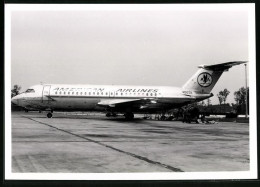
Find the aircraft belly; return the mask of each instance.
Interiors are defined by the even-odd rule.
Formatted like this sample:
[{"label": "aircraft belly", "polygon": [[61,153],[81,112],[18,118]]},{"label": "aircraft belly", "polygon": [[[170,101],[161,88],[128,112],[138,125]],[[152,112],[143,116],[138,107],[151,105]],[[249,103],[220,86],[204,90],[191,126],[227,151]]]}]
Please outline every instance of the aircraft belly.
[{"label": "aircraft belly", "polygon": [[60,109],[76,110],[82,109],[80,110],[89,110],[94,109],[97,107],[97,103],[101,100],[97,98],[72,98],[58,97],[54,99],[56,100],[49,103],[50,108],[56,109]]},{"label": "aircraft belly", "polygon": [[41,99],[35,98],[31,98],[29,99],[25,99],[20,102],[23,102],[23,106],[26,108],[35,109],[37,110],[38,109],[42,110],[40,109],[44,109],[46,108],[43,104]]}]

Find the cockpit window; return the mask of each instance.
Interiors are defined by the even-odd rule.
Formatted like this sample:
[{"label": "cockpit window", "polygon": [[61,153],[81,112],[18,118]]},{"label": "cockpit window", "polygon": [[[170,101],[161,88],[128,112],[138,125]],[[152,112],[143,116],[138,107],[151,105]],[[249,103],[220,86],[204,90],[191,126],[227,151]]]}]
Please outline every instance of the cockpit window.
[{"label": "cockpit window", "polygon": [[36,91],[33,89],[28,89],[24,92],[27,93],[34,93]]}]

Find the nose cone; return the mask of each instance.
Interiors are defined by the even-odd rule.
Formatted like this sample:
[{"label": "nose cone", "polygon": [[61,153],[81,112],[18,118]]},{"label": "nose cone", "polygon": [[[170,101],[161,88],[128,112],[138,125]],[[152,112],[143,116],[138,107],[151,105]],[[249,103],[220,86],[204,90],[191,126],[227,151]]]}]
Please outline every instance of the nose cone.
[{"label": "nose cone", "polygon": [[12,98],[11,101],[13,104],[18,105],[19,103],[18,104],[18,100],[17,96],[16,96]]}]

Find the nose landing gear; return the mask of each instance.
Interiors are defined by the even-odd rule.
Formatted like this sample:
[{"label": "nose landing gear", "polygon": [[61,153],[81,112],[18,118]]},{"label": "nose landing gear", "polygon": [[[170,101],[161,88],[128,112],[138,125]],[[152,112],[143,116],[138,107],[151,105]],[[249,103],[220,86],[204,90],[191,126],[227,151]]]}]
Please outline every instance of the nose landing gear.
[{"label": "nose landing gear", "polygon": [[52,116],[53,110],[51,110],[51,111],[47,113],[47,117],[50,118],[52,118],[53,114]]},{"label": "nose landing gear", "polygon": [[47,117],[50,118],[52,118],[52,113],[47,113]]}]

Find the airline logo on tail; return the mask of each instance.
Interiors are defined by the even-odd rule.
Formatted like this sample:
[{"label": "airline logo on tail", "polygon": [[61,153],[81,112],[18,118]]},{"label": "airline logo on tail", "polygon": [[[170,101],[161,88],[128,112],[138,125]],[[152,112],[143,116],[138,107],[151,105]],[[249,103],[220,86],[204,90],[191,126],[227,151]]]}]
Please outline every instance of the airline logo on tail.
[{"label": "airline logo on tail", "polygon": [[198,84],[202,87],[207,87],[211,85],[212,83],[212,77],[209,73],[205,72],[204,72],[200,74],[199,75],[197,79]]}]

